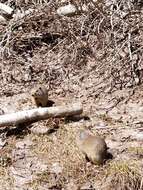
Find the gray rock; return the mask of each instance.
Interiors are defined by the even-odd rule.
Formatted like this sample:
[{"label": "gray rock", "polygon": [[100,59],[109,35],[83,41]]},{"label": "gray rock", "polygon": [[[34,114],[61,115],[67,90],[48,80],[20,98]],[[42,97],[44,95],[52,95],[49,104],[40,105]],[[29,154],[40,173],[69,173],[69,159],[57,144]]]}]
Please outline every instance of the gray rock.
[{"label": "gray rock", "polygon": [[53,163],[53,165],[52,165],[50,170],[52,174],[53,173],[54,173],[58,175],[58,174],[62,173],[63,169],[61,165],[60,167],[60,164],[56,162],[57,163]]},{"label": "gray rock", "polygon": [[88,182],[84,184],[80,187],[80,190],[88,190],[86,189],[91,190],[97,189],[93,186],[94,185],[89,182]]},{"label": "gray rock", "polygon": [[77,8],[72,4],[68,4],[70,5],[66,5],[58,8],[57,10],[57,14],[60,16],[72,16],[76,14],[77,12]]},{"label": "gray rock", "polygon": [[117,121],[121,120],[122,116],[119,112],[119,111],[116,107],[114,108],[110,111],[108,112],[108,116],[112,118],[113,120]]},{"label": "gray rock", "polygon": [[11,15],[13,11],[13,9],[9,6],[3,3],[0,3],[0,10],[3,14],[4,13],[8,15]]},{"label": "gray rock", "polygon": [[73,180],[69,180],[71,181],[67,184],[66,189],[67,190],[73,190],[71,189],[78,190],[79,189],[77,185],[75,184]]},{"label": "gray rock", "polygon": [[96,124],[98,125],[94,126],[98,129],[103,129],[107,128],[107,125],[103,122],[102,121]]},{"label": "gray rock", "polygon": [[0,14],[0,23],[5,23],[6,21],[6,19],[2,16]]},{"label": "gray rock", "polygon": [[137,132],[133,134],[132,133],[132,138],[135,140],[139,141],[143,141],[143,132]]},{"label": "gray rock", "polygon": [[20,141],[15,144],[17,145],[15,145],[17,149],[25,149],[26,147],[26,149],[31,147],[33,143],[30,139],[25,139],[24,141]]},{"label": "gray rock", "polygon": [[47,134],[49,132],[49,128],[45,126],[40,125],[36,125],[35,127],[35,125],[30,129],[33,134],[40,135]]}]

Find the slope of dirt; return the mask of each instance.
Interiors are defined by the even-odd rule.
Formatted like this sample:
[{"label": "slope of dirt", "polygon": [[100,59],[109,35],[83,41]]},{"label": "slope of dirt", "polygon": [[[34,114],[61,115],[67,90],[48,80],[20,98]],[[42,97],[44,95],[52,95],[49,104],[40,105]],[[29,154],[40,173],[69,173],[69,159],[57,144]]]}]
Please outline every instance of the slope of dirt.
[{"label": "slope of dirt", "polygon": [[[143,189],[143,179],[142,175],[143,171],[143,134],[142,130],[143,116],[143,104],[142,100],[143,90],[142,80],[143,72],[143,48],[142,44],[143,40],[143,6],[142,1],[133,1],[129,0],[125,1],[76,1],[72,2],[78,7],[86,6],[88,11],[81,11],[77,14],[71,17],[66,16],[62,17],[58,16],[56,12],[58,7],[68,4],[68,1],[36,1],[24,0],[22,1],[6,0],[1,2],[10,5],[14,10],[14,14],[23,13],[27,10],[32,9],[31,13],[21,18],[10,18],[4,23],[0,23],[0,109],[0,113],[4,114],[36,107],[31,103],[30,91],[32,87],[42,83],[48,88],[50,99],[54,101],[57,106],[76,101],[82,102],[85,117],[76,120],[64,119],[50,119],[29,125],[11,126],[10,129],[5,125],[0,131],[0,189],[7,190],[43,190],[48,189],[57,190],[84,189],[101,190],[139,190]],[[105,138],[106,142],[113,157],[102,166],[97,166],[87,161],[76,145],[76,136],[79,129],[87,128],[94,134],[98,133]],[[39,127],[46,130],[45,134],[34,134],[33,128],[37,129]]]}]

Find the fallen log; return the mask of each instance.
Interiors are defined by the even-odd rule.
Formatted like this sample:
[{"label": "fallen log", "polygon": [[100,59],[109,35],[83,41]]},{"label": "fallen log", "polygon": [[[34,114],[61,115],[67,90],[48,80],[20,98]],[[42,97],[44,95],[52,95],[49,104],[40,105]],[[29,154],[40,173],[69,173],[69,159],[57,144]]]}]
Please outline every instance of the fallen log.
[{"label": "fallen log", "polygon": [[83,110],[82,105],[81,103],[73,103],[75,104],[71,104],[63,106],[51,107],[39,108],[28,110],[21,111],[14,113],[2,115],[0,117],[0,126],[16,125],[22,123],[31,122],[40,121],[38,120],[43,120],[47,119],[51,117],[63,117],[70,116],[74,115],[81,114]]}]

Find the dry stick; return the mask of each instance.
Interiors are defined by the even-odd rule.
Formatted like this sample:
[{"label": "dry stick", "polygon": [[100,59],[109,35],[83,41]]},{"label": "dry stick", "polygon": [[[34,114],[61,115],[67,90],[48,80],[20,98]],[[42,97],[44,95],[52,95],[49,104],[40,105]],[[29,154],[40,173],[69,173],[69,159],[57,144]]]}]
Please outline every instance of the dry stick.
[{"label": "dry stick", "polygon": [[47,119],[51,117],[61,117],[70,116],[78,114],[81,114],[83,110],[82,105],[81,103],[73,103],[75,104],[64,105],[66,106],[61,106],[46,108],[38,108],[30,110],[26,110],[15,113],[7,114],[0,116],[0,125],[1,127],[7,125],[16,125],[21,123],[30,122]]}]

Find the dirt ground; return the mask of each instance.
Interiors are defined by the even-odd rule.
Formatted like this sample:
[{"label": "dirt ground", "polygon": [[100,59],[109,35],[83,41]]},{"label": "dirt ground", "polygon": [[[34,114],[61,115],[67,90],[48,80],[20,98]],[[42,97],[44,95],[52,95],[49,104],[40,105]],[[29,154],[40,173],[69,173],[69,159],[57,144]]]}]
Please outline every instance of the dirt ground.
[{"label": "dirt ground", "polygon": [[[0,25],[0,112],[2,114],[12,113],[18,111],[34,108],[35,106],[31,101],[30,90],[37,85],[42,84],[46,86],[48,90],[50,100],[54,101],[56,105],[65,105],[68,103],[81,102],[83,106],[83,117],[77,119],[57,118],[53,118],[43,121],[36,122],[29,125],[23,124],[16,126],[3,126],[0,130],[0,190],[97,190],[143,190],[143,154],[143,86],[142,82],[143,56],[143,5],[141,1],[103,1],[75,1],[76,6],[87,5],[88,11],[78,13],[71,17],[65,16],[61,17],[57,15],[56,10],[61,6],[68,4],[68,2],[58,1],[20,1],[0,1],[9,5],[14,9],[14,14],[18,14],[18,10],[22,13],[32,8],[33,12],[21,18],[10,18]],[[114,158],[108,160],[101,166],[97,166],[86,160],[76,144],[76,137],[79,129],[88,129],[94,134],[98,133],[104,137],[110,152]]]}]

